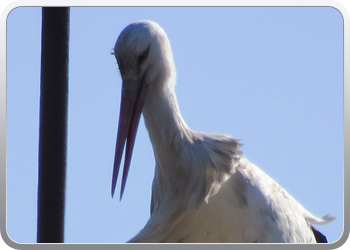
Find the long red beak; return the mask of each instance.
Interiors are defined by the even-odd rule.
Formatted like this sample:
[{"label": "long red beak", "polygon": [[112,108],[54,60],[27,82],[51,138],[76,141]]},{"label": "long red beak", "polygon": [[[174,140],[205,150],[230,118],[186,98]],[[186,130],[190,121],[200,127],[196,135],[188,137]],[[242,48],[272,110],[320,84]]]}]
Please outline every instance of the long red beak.
[{"label": "long red beak", "polygon": [[119,125],[118,129],[116,147],[114,165],[112,181],[112,186],[111,193],[113,198],[115,190],[122,156],[125,144],[126,144],[126,149],[125,158],[122,181],[121,187],[120,200],[121,200],[124,192],[125,186],[130,165],[131,158],[136,135],[137,130],[141,114],[148,90],[147,84],[142,84],[142,81],[136,80],[124,80],[123,82],[121,104],[120,110]]}]

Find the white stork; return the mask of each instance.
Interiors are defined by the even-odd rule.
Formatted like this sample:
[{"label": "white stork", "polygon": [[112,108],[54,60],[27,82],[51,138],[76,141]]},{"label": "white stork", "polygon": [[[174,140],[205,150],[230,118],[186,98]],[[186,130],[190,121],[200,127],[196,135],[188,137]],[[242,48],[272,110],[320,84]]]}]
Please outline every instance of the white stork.
[{"label": "white stork", "polygon": [[326,224],[335,218],[329,215],[319,218],[312,215],[278,184],[261,170],[245,158],[240,150],[241,144],[239,140],[226,135],[212,134],[193,131],[187,126],[180,113],[174,89],[176,75],[171,47],[167,35],[159,25],[150,21],[140,21],[128,25],[121,33],[116,43],[114,50],[123,81],[121,106],[112,184],[112,197],[114,192],[124,147],[126,143],[125,160],[120,198],[124,191],[137,129],[141,113],[143,113],[145,121],[153,147],[156,161],[156,168],[152,188],[151,217],[143,229],[129,241],[134,243],[185,242],[241,243],[288,242],[308,243],[327,242],[325,237],[314,228],[311,224]]}]

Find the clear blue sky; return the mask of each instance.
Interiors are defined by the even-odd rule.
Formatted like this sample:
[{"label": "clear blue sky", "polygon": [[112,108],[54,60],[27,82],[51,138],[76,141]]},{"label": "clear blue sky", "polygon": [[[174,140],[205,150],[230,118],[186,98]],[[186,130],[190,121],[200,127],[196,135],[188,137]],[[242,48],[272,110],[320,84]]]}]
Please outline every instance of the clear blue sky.
[{"label": "clear blue sky", "polygon": [[[104,243],[125,242],[142,229],[149,217],[150,192],[154,171],[154,157],[148,135],[142,119],[139,127],[127,185],[122,202],[110,195],[111,181],[120,99],[121,81],[114,56],[110,53],[121,30],[130,23],[139,20],[151,20],[157,22],[167,33],[171,43],[178,75],[176,88],[180,109],[187,124],[194,130],[227,134],[242,139],[244,155],[273,178],[311,212],[320,217],[329,213],[338,218],[330,224],[316,227],[332,242],[341,237],[343,226],[343,26],[341,14],[335,9],[323,7],[261,8],[181,8],[82,8],[71,8],[70,49],[68,147],[65,241],[76,243]],[[9,235],[14,241],[25,243],[36,241],[37,195],[40,77],[41,21],[41,8],[27,7],[14,9],[9,15],[7,29],[7,225]]]}]

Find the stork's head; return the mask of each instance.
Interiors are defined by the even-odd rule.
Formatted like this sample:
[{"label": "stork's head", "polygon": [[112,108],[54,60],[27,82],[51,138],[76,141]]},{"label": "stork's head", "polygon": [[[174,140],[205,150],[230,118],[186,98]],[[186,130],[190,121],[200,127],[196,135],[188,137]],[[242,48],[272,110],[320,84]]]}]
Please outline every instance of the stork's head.
[{"label": "stork's head", "polygon": [[117,41],[114,49],[114,53],[117,60],[123,81],[121,105],[115,157],[112,184],[112,196],[114,195],[121,159],[125,144],[126,149],[121,192],[120,199],[123,193],[130,164],[131,156],[137,129],[141,113],[148,94],[151,91],[163,88],[168,78],[174,77],[175,71],[170,43],[164,30],[156,23],[149,21],[140,21],[128,25],[121,33]]},{"label": "stork's head", "polygon": [[159,84],[164,83],[165,78],[170,76],[174,70],[173,58],[169,40],[163,29],[156,23],[149,21],[140,21],[128,25],[121,33],[116,43],[114,50],[121,74],[124,82],[130,80],[134,80],[138,79],[149,85],[155,83]]}]

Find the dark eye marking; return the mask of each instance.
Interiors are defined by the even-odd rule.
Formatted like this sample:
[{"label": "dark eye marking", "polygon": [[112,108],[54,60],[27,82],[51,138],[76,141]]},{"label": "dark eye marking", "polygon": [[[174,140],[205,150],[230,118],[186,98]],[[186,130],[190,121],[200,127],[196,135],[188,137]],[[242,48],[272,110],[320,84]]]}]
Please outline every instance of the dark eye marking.
[{"label": "dark eye marking", "polygon": [[143,52],[142,53],[138,58],[138,61],[137,62],[139,66],[147,59],[149,55],[150,45],[148,45],[147,49]]}]

